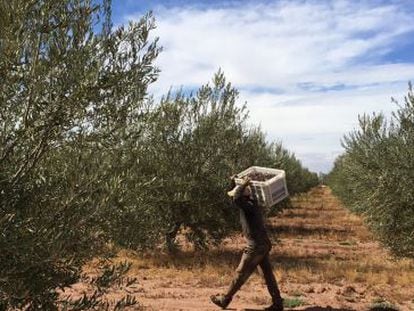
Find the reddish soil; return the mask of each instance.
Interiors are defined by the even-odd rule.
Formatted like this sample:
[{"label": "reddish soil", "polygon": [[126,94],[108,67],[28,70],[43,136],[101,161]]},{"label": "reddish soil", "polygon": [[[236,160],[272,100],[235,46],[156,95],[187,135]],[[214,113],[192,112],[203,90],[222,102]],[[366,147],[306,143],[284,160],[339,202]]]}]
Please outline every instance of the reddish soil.
[{"label": "reddish soil", "polygon": [[[410,260],[398,260],[394,258],[377,243],[358,216],[350,214],[331,194],[329,188],[316,188],[308,194],[293,199],[293,208],[284,210],[279,216],[268,219],[269,230],[274,246],[270,255],[283,296],[288,302],[302,304],[285,310],[332,311],[369,310],[377,303],[391,303],[402,311],[414,310],[414,262]],[[239,261],[244,242],[240,234],[227,239],[218,247],[206,252],[197,252],[187,249],[173,256],[161,253],[144,255],[122,250],[116,260],[129,260],[133,264],[129,275],[138,278],[138,283],[126,289],[121,287],[112,290],[108,295],[108,299],[112,300],[128,293],[136,297],[142,306],[131,307],[132,310],[220,310],[209,301],[209,295],[225,292]],[[270,301],[262,277],[256,272],[236,296],[230,306],[230,310],[262,310]],[[76,284],[72,290],[66,291],[65,295],[72,294],[74,298],[90,290],[83,284]]]}]

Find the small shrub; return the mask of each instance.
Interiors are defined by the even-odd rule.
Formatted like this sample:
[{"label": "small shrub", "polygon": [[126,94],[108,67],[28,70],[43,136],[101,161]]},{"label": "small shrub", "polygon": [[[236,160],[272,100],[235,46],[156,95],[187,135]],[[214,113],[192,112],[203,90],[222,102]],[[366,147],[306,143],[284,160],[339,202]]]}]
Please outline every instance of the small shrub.
[{"label": "small shrub", "polygon": [[372,305],[369,309],[369,311],[399,311],[400,309],[392,304],[390,303],[384,302],[380,302],[382,303],[376,303]]},{"label": "small shrub", "polygon": [[306,304],[306,302],[300,298],[298,297],[295,297],[291,298],[284,298],[284,303],[283,301],[284,307],[289,308],[293,308],[301,306]]}]

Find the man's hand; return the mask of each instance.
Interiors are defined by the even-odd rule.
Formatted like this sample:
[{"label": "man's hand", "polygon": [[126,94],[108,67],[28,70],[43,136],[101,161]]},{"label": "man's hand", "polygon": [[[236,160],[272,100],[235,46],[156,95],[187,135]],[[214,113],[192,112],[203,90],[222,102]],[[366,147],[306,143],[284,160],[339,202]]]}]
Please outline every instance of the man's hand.
[{"label": "man's hand", "polygon": [[233,189],[236,185],[235,177],[236,178],[237,178],[237,174],[235,174],[229,177],[230,181],[229,184],[229,188],[228,188],[229,190]]},{"label": "man's hand", "polygon": [[246,186],[250,184],[251,182],[251,178],[247,176],[243,177],[243,185]]}]

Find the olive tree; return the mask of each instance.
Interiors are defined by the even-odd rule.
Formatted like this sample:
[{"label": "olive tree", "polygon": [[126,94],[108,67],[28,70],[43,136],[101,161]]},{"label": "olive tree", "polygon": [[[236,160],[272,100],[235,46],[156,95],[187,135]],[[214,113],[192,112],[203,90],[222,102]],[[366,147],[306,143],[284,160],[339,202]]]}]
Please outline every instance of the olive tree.
[{"label": "olive tree", "polygon": [[245,105],[237,104],[238,92],[225,78],[220,70],[213,78],[212,84],[203,85],[195,94],[185,95],[181,92],[166,95],[156,107],[149,122],[151,127],[144,143],[148,151],[140,156],[141,174],[152,180],[151,189],[147,194],[148,204],[157,206],[151,210],[160,217],[156,217],[161,223],[160,232],[165,238],[167,248],[173,251],[178,230],[184,227],[188,238],[198,248],[205,248],[210,242],[217,243],[237,226],[236,210],[231,207],[230,201],[225,195],[230,176],[254,165],[277,167],[287,170],[289,183],[293,185],[292,194],[308,190],[311,184],[295,186],[293,181],[298,178],[305,182],[309,179],[299,161],[279,144],[269,144],[262,130],[258,127],[251,127],[248,123],[248,112]]},{"label": "olive tree", "polygon": [[343,144],[346,152],[338,158],[332,171],[328,177],[328,181],[334,191],[343,201],[349,207],[356,212],[364,214],[366,220],[377,235],[395,254],[412,257],[414,253],[413,191],[414,187],[413,180],[414,165],[413,158],[414,126],[414,98],[411,86],[403,104],[399,106],[388,122],[382,114],[364,115],[359,118],[359,128],[344,137]]},{"label": "olive tree", "polygon": [[[122,204],[121,197],[124,182],[128,179],[130,169],[125,156],[125,148],[140,135],[145,117],[144,103],[148,84],[155,80],[158,71],[152,64],[159,51],[156,41],[150,41],[149,32],[154,26],[153,17],[147,16],[137,23],[112,31],[110,25],[110,4],[84,0],[20,1],[1,1],[0,74],[0,248],[0,300],[3,308],[9,307],[50,310],[56,307],[57,289],[70,285],[78,279],[81,267],[85,260],[100,254],[109,238],[113,211]],[[94,33],[101,24],[104,31]]]}]

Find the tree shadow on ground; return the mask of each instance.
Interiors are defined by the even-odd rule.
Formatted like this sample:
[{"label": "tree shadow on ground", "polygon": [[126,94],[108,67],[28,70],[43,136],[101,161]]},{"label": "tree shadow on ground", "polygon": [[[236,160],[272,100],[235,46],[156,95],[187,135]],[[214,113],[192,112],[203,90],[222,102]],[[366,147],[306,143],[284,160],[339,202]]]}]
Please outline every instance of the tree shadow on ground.
[{"label": "tree shadow on ground", "polygon": [[[300,311],[357,311],[354,309],[334,308],[330,307],[321,307],[315,306],[317,307],[308,307],[303,309],[297,310]],[[262,311],[265,309],[243,309],[243,311]],[[293,310],[295,309],[285,308],[286,311]]]},{"label": "tree shadow on ground", "polygon": [[270,234],[273,235],[288,234],[297,237],[320,236],[327,236],[338,235],[342,236],[350,234],[349,230],[345,229],[337,228],[331,228],[322,226],[312,227],[297,226],[287,225],[276,225],[270,226],[268,228]]},{"label": "tree shadow on ground", "polygon": [[[242,254],[242,250],[218,249],[214,250],[199,252],[201,251],[179,251],[174,254],[163,253],[151,254],[143,257],[153,266],[161,268],[174,268],[179,270],[183,269],[185,270],[197,268],[214,267],[227,267],[231,269],[236,269],[240,261]],[[332,255],[324,253],[317,253],[301,255],[292,255],[280,253],[270,253],[270,259],[277,269],[281,269],[288,271],[291,269],[304,268],[308,268],[314,271],[324,267],[324,261],[329,259]]]}]

